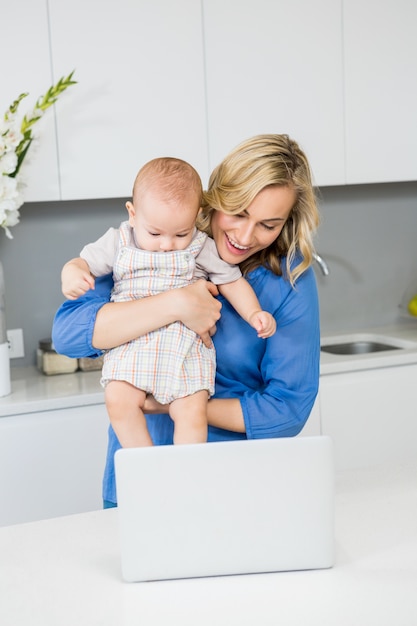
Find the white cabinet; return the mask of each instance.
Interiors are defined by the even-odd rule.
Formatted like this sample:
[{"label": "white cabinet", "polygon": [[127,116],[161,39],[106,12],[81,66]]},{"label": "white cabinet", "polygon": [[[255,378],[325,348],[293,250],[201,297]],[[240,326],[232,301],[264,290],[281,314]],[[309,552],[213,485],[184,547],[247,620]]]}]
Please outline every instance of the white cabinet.
[{"label": "white cabinet", "polygon": [[320,381],[320,407],[322,434],[331,436],[334,441],[336,469],[344,469],[357,468],[391,462],[408,462],[417,458],[417,404],[415,391],[417,376],[417,364],[321,376]]},{"label": "white cabinet", "polygon": [[207,103],[210,168],[214,167],[236,145],[250,136],[262,133],[287,133],[300,143],[310,160],[315,180],[320,186],[344,183],[343,73],[342,58],[341,3],[333,0],[296,1],[272,0],[204,0],[204,33],[206,52]]},{"label": "white cabinet", "polygon": [[301,431],[298,436],[317,436],[321,434],[321,427],[320,410],[319,397],[318,395],[314,404],[309,417],[305,425]]},{"label": "white cabinet", "polygon": [[108,420],[105,406],[102,404],[23,414],[0,418],[0,526],[26,522],[53,517],[78,513],[102,508],[101,485],[106,453]]},{"label": "white cabinet", "polygon": [[73,69],[78,85],[73,87],[61,107],[57,125],[60,153],[59,161],[63,199],[119,197],[130,197],[135,176],[139,168],[152,157],[175,156],[191,162],[207,184],[208,169],[201,6],[194,0],[120,0],[116,3],[102,0],[49,0],[53,65],[56,76]]},{"label": "white cabinet", "polygon": [[134,178],[140,166],[154,156],[173,155],[189,161],[199,170],[205,186],[211,169],[239,142],[258,133],[288,133],[300,143],[310,160],[316,185],[417,180],[417,123],[417,83],[415,79],[417,3],[407,0],[345,0],[295,0],[289,3],[282,0],[121,0],[116,4],[106,0],[35,0],[25,4],[23,20],[21,3],[2,3],[8,24],[18,24],[19,33],[12,27],[3,29],[0,47],[8,66],[2,78],[2,103],[5,108],[21,91],[30,91],[29,107],[56,80],[74,69],[77,85],[68,90],[35,128],[42,140],[32,146],[25,166],[26,201],[63,200],[130,196]]},{"label": "white cabinet", "polygon": [[[46,92],[52,83],[47,11],[47,0],[31,0],[22,6],[22,2],[1,2],[2,25],[0,44],[0,51],[2,60],[0,113],[1,119],[7,109],[22,92],[30,94],[19,105],[19,118],[32,110],[38,98]],[[49,109],[42,120],[38,121],[33,128],[34,139],[21,170],[25,184],[24,197],[26,201],[58,200],[60,196],[59,188],[57,150],[54,113],[54,109]]]},{"label": "white cabinet", "polygon": [[417,48],[416,28],[417,18],[417,3],[411,0],[347,0],[343,4],[345,75],[347,183],[358,183],[417,180],[417,123],[416,119],[417,103],[417,82],[416,78]]}]

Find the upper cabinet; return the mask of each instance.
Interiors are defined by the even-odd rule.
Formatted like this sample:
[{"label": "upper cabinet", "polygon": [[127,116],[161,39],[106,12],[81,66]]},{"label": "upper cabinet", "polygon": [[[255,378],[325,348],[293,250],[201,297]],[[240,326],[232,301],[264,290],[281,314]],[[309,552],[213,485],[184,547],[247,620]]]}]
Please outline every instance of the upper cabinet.
[{"label": "upper cabinet", "polygon": [[351,183],[360,183],[417,180],[417,38],[416,34],[417,14],[417,3],[412,0],[345,0],[343,4],[345,75],[346,144],[346,182]]},{"label": "upper cabinet", "polygon": [[[30,94],[19,104],[19,116],[31,112],[38,98],[45,93],[53,83],[51,68],[47,8],[47,0],[32,0],[24,4],[24,9],[21,2],[2,2],[1,11],[3,24],[0,43],[0,49],[2,59],[0,117],[22,92]],[[49,109],[44,116],[33,128],[34,139],[21,168],[25,184],[24,196],[28,200],[34,201],[55,200],[60,198],[56,136],[55,125],[55,109]]]},{"label": "upper cabinet", "polygon": [[60,77],[74,71],[78,84],[67,91],[35,128],[42,140],[34,144],[25,163],[26,201],[115,197],[129,198],[136,173],[145,162],[157,156],[172,155],[193,163],[206,186],[210,172],[236,144],[258,133],[287,133],[297,140],[308,155],[317,186],[417,180],[417,83],[415,79],[417,3],[411,0],[244,0],[120,0],[116,3],[104,0],[36,0],[26,3],[22,20],[21,4],[1,0],[8,24],[19,24],[19,40],[13,28],[3,29],[0,47],[7,62],[7,71],[3,73],[1,94],[4,108],[24,90],[31,92],[32,102]]},{"label": "upper cabinet", "polygon": [[342,54],[342,26],[341,3],[334,0],[294,0],[290,2],[283,0],[203,0],[206,59],[207,102],[210,167],[214,167],[236,144],[253,135],[263,133],[287,133],[298,141],[309,157],[315,181],[318,185],[340,184],[344,179],[343,75]]},{"label": "upper cabinet", "polygon": [[59,162],[61,178],[62,199],[117,197],[130,197],[135,176],[142,165],[153,157],[175,156],[193,163],[206,184],[208,172],[201,6],[196,0],[120,0],[116,3],[105,0],[49,0],[53,67],[55,77],[74,69],[78,84],[66,96],[59,113],[57,127],[60,152]]},{"label": "upper cabinet", "polygon": [[305,150],[310,160],[315,181],[319,186],[417,180],[417,82],[416,78],[417,46],[415,27],[417,20],[417,4],[412,0],[315,0],[311,1],[255,0],[203,0],[206,55],[207,109],[210,167],[216,165],[231,148],[245,138],[258,133],[285,132],[293,136]]}]

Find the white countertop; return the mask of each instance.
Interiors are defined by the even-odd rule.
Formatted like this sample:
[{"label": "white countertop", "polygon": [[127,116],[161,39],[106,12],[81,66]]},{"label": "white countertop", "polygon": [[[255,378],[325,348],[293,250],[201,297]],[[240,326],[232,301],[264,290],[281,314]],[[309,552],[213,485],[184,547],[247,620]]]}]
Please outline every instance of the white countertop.
[{"label": "white countertop", "polygon": [[40,372],[34,367],[24,367],[22,368],[11,368],[11,394],[0,399],[0,417],[50,410],[104,403],[104,391],[100,384],[101,371],[78,371],[74,373],[48,376]]},{"label": "white countertop", "polygon": [[134,626],[174,625],[189,626],[278,626],[413,626],[417,624],[417,463],[410,466],[377,467],[340,473],[336,477],[336,565],[328,570],[222,577],[132,584],[121,582],[118,541],[117,509],[88,513],[27,524],[0,528],[0,624],[17,626]]},{"label": "white countertop", "polygon": [[[104,403],[103,389],[100,385],[100,371],[78,371],[72,374],[44,375],[34,367],[12,368],[11,394],[0,399],[0,417],[50,410]],[[360,329],[354,332],[322,335],[322,342],[348,341],[358,335],[371,336],[382,341],[391,338],[404,345],[404,349],[363,355],[337,355],[321,352],[320,374],[325,375],[352,371],[417,363],[417,320],[407,320],[395,326]]]}]

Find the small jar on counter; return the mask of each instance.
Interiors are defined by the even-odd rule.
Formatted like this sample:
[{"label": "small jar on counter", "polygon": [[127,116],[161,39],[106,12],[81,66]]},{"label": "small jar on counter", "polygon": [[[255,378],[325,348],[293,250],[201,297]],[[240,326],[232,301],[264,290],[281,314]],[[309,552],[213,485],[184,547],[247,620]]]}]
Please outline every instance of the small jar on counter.
[{"label": "small jar on counter", "polygon": [[93,358],[83,357],[78,360],[79,365],[79,369],[83,371],[96,371],[102,369],[104,357],[100,356],[101,357]]},{"label": "small jar on counter", "polygon": [[50,375],[70,373],[74,373],[78,368],[78,359],[68,357],[57,353],[54,348],[51,338],[47,338],[39,341],[37,352],[37,366],[40,371],[46,375]]}]

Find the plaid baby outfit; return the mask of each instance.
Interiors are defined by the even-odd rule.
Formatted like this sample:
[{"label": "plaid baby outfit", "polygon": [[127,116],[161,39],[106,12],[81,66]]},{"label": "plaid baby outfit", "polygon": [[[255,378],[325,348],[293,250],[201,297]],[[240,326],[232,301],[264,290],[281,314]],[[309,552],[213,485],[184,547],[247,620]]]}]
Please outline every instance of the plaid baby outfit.
[{"label": "plaid baby outfit", "polygon": [[[112,380],[123,380],[148,393],[152,394],[159,403],[166,404],[177,398],[188,396],[200,390],[206,389],[211,396],[214,392],[215,364],[215,351],[213,347],[207,348],[199,336],[180,322],[175,322],[109,351],[105,354],[101,380],[103,385]],[[119,229],[120,236],[119,249],[113,268],[115,286],[112,295],[112,301],[126,301],[154,295],[167,290],[183,287],[198,279],[194,276],[196,263],[194,258],[199,254],[207,239],[206,233],[198,232],[187,249],[168,252],[152,252],[137,248],[132,240],[132,231],[126,221]]]}]

